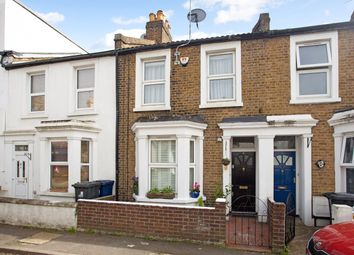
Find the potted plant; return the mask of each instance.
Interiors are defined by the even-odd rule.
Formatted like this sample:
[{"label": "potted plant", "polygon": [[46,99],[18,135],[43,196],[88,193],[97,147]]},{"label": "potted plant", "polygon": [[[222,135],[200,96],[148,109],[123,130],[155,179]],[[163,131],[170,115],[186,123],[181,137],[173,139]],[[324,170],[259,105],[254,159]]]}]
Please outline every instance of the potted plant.
[{"label": "potted plant", "polygon": [[231,162],[232,161],[228,158],[223,158],[222,160],[222,164],[225,166],[229,165]]},{"label": "potted plant", "polygon": [[134,176],[133,178],[132,176],[133,186],[132,184],[133,193],[136,195],[138,195],[138,189],[139,191],[138,182],[138,177]]},{"label": "potted plant", "polygon": [[151,199],[159,199],[157,198],[164,199],[171,199],[175,198],[175,194],[171,187],[169,186],[162,189],[154,188],[152,188],[146,195],[147,197]]},{"label": "potted plant", "polygon": [[192,189],[190,193],[190,196],[193,198],[198,198],[200,193],[200,184],[199,184],[196,182],[195,182],[192,187]]}]

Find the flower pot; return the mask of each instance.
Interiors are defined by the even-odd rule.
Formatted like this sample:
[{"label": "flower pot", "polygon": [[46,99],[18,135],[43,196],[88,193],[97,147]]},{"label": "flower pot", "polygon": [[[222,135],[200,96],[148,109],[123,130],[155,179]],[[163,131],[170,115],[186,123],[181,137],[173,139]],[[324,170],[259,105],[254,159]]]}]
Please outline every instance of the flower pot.
[{"label": "flower pot", "polygon": [[151,199],[171,199],[175,198],[175,193],[165,193],[159,192],[161,193],[147,193],[146,196]]},{"label": "flower pot", "polygon": [[193,198],[198,198],[200,193],[201,192],[193,191],[191,193],[190,191],[190,196]]}]

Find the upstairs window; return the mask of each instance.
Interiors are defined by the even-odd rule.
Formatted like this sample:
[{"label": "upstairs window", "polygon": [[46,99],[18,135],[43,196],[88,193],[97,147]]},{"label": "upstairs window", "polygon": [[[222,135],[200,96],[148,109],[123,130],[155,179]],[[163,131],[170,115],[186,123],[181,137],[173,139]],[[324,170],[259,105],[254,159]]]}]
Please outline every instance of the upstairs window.
[{"label": "upstairs window", "polygon": [[78,69],[77,72],[77,76],[76,97],[76,105],[77,109],[92,109],[94,105],[94,98],[95,76],[95,69],[93,68],[86,68],[84,69]]},{"label": "upstairs window", "polygon": [[201,101],[200,108],[230,107],[237,106],[242,106],[241,73],[241,43],[238,41],[234,42],[209,44],[201,45],[201,96]]},{"label": "upstairs window", "polygon": [[34,74],[30,76],[30,112],[44,112],[45,110],[45,74]]},{"label": "upstairs window", "polygon": [[314,103],[331,102],[340,100],[338,97],[338,41],[336,32],[330,32],[332,33],[315,34],[292,36],[291,39],[291,66],[292,98],[291,103]]},{"label": "upstairs window", "polygon": [[143,85],[144,101],[144,105],[164,104],[165,96],[165,60],[158,60],[156,61],[144,61],[144,66],[143,70],[144,74]]},{"label": "upstairs window", "polygon": [[330,85],[331,57],[331,53],[329,45],[329,42],[316,42],[318,43],[301,44],[297,46],[297,70],[298,74],[299,96],[329,96],[330,89],[329,85]]},{"label": "upstairs window", "polygon": [[169,48],[165,50],[151,51],[138,53],[136,54],[135,99],[135,106],[134,111],[149,111],[170,110],[170,77],[171,53]]},{"label": "upstairs window", "polygon": [[234,96],[235,86],[235,80],[234,59],[234,55],[233,51],[228,53],[216,54],[208,54],[208,95],[208,100],[212,101],[215,100],[232,100],[236,97]]}]

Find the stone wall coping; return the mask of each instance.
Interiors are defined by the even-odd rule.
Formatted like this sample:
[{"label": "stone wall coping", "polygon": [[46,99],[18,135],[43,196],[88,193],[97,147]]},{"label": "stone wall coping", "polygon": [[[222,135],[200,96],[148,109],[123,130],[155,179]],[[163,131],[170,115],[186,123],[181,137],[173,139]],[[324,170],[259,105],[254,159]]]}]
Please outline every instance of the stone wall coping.
[{"label": "stone wall coping", "polygon": [[215,210],[215,207],[211,207],[191,206],[179,205],[165,204],[151,203],[135,202],[115,201],[106,201],[90,199],[79,199],[78,202],[100,203],[111,204],[123,205],[142,206],[162,207],[178,208],[187,209],[191,209],[210,210]]},{"label": "stone wall coping", "polygon": [[21,199],[4,197],[0,197],[0,203],[20,204],[38,206],[42,206],[61,207],[72,208],[76,208],[77,204],[74,202],[54,202],[45,200],[27,199]]}]

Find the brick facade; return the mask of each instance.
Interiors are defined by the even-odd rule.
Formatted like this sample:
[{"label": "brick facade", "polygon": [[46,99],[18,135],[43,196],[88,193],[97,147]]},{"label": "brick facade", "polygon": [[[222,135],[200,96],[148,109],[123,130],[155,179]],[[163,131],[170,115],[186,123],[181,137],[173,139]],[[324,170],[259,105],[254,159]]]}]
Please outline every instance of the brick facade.
[{"label": "brick facade", "polygon": [[268,207],[268,211],[270,228],[270,234],[271,246],[273,250],[282,250],[285,246],[285,212],[286,208],[284,203],[279,203],[272,201],[268,199],[267,203]]},{"label": "brick facade", "polygon": [[[342,101],[338,103],[306,104],[294,105],[289,104],[290,96],[290,49],[289,43],[290,37],[286,35],[255,39],[243,40],[241,44],[242,60],[242,91],[243,107],[200,109],[200,44],[181,48],[181,56],[188,56],[190,60],[187,67],[173,65],[174,58],[171,59],[171,111],[141,112],[133,112],[135,97],[135,52],[122,53],[118,57],[117,74],[117,85],[119,89],[118,110],[119,125],[118,130],[119,135],[118,152],[119,171],[118,200],[130,200],[132,192],[132,178],[135,174],[135,148],[134,135],[131,128],[138,118],[144,116],[203,115],[209,127],[205,130],[204,145],[204,193],[207,197],[209,202],[214,200],[213,194],[222,184],[222,170],[220,164],[222,156],[222,144],[216,140],[222,135],[222,131],[217,125],[223,118],[241,116],[269,115],[310,114],[320,122],[313,129],[312,152],[312,177],[313,181],[312,190],[314,195],[334,190],[334,153],[332,129],[327,122],[335,110],[354,106],[354,91],[353,87],[354,79],[354,29],[349,28],[338,30],[339,58],[339,95]],[[324,169],[319,169],[314,165],[318,159],[326,160],[326,165]],[[176,48],[171,48],[172,57]]]},{"label": "brick facade", "polygon": [[78,227],[82,229],[92,229],[118,233],[132,234],[138,236],[147,236],[165,239],[171,239],[188,240],[224,244],[225,242],[226,225],[225,218],[225,202],[216,202],[215,208],[197,207],[189,207],[140,204],[136,203],[80,200],[77,207]]}]

